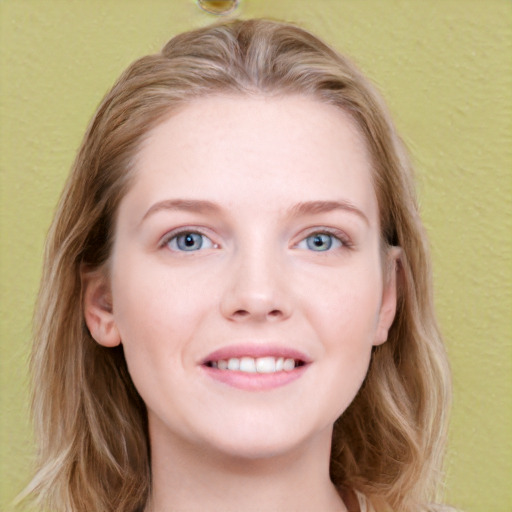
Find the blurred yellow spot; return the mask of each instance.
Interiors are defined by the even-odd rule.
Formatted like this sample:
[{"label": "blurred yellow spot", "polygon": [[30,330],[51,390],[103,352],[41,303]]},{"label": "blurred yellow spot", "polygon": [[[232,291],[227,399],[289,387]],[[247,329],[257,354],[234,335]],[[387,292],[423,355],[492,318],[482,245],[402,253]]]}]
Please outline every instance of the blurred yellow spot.
[{"label": "blurred yellow spot", "polygon": [[218,15],[225,15],[230,13],[236,8],[238,4],[238,0],[198,0],[199,6],[204,10],[210,13]]}]

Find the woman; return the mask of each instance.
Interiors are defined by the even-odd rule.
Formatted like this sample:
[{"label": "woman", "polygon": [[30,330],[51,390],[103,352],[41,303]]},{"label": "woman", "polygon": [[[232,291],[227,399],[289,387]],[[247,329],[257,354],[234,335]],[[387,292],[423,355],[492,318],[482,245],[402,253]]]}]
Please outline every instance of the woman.
[{"label": "woman", "polygon": [[49,510],[106,511],[221,510],[433,511],[444,444],[450,396],[449,372],[433,309],[428,248],[416,205],[410,162],[378,94],[354,66],[308,32],[286,24],[260,20],[231,22],[182,34],[172,39],[159,54],[147,56],[132,64],[105,97],[87,131],[50,231],[36,318],[36,332],[32,362],[35,386],[33,408],[39,447],[39,469],[29,489]]}]

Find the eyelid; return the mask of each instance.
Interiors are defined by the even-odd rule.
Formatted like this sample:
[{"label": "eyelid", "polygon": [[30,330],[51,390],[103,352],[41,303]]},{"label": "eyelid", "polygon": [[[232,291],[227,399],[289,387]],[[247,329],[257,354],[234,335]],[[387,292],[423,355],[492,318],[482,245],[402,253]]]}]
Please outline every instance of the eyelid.
[{"label": "eyelid", "polygon": [[343,248],[352,248],[354,244],[349,236],[343,231],[338,228],[335,228],[323,226],[314,226],[316,227],[309,228],[305,230],[300,234],[300,238],[294,245],[294,247],[297,247],[299,243],[300,243],[307,239],[307,238],[316,234],[325,234],[330,235],[337,239],[341,242]]},{"label": "eyelid", "polygon": [[167,247],[170,241],[175,238],[181,235],[188,234],[197,234],[202,236],[210,240],[212,244],[212,248],[219,248],[219,244],[214,241],[210,233],[210,230],[196,226],[181,226],[170,231],[161,237],[158,243],[158,248],[163,248]]},{"label": "eyelid", "polygon": [[[354,244],[349,236],[345,232],[338,228],[322,226],[313,226],[302,231],[298,238],[300,238],[293,245],[294,248],[309,237],[316,234],[327,234],[333,236],[341,242],[343,248],[352,248]],[[219,248],[220,244],[215,241],[209,229],[197,226],[180,226],[169,231],[163,235],[158,243],[158,247],[161,248],[166,247],[169,242],[174,238],[180,235],[190,233],[195,233],[203,236],[209,239],[212,243],[213,248]]]}]

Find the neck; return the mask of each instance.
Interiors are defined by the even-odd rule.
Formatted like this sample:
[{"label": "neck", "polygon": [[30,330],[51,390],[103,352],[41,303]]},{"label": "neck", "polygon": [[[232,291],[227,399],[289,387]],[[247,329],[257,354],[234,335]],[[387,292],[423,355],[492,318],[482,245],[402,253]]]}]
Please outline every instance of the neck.
[{"label": "neck", "polygon": [[346,512],[346,508],[330,479],[329,472],[330,442],[330,431],[290,453],[262,458],[242,458],[217,452],[209,448],[200,448],[191,445],[182,439],[174,440],[166,438],[166,442],[152,437],[152,490],[147,512],[167,512],[173,510],[201,511],[220,510],[227,512],[274,510],[290,510],[299,511],[324,510]]}]

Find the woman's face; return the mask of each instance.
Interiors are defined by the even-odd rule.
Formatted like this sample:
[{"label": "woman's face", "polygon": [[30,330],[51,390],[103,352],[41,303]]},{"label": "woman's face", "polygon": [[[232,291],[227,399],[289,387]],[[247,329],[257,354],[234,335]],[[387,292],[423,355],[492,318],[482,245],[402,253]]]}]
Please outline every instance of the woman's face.
[{"label": "woman's face", "polygon": [[151,131],[137,155],[134,184],[119,206],[111,265],[111,304],[96,323],[86,297],[86,319],[97,341],[110,346],[121,342],[133,382],[146,403],[153,451],[165,443],[186,443],[239,457],[265,457],[289,451],[317,440],[330,440],[333,422],[350,404],[365,378],[373,346],[384,342],[395,311],[395,279],[383,275],[388,267],[382,260],[377,203],[372,183],[370,161],[364,141],[351,119],[337,108],[298,95],[275,98],[219,96],[196,100]]}]

